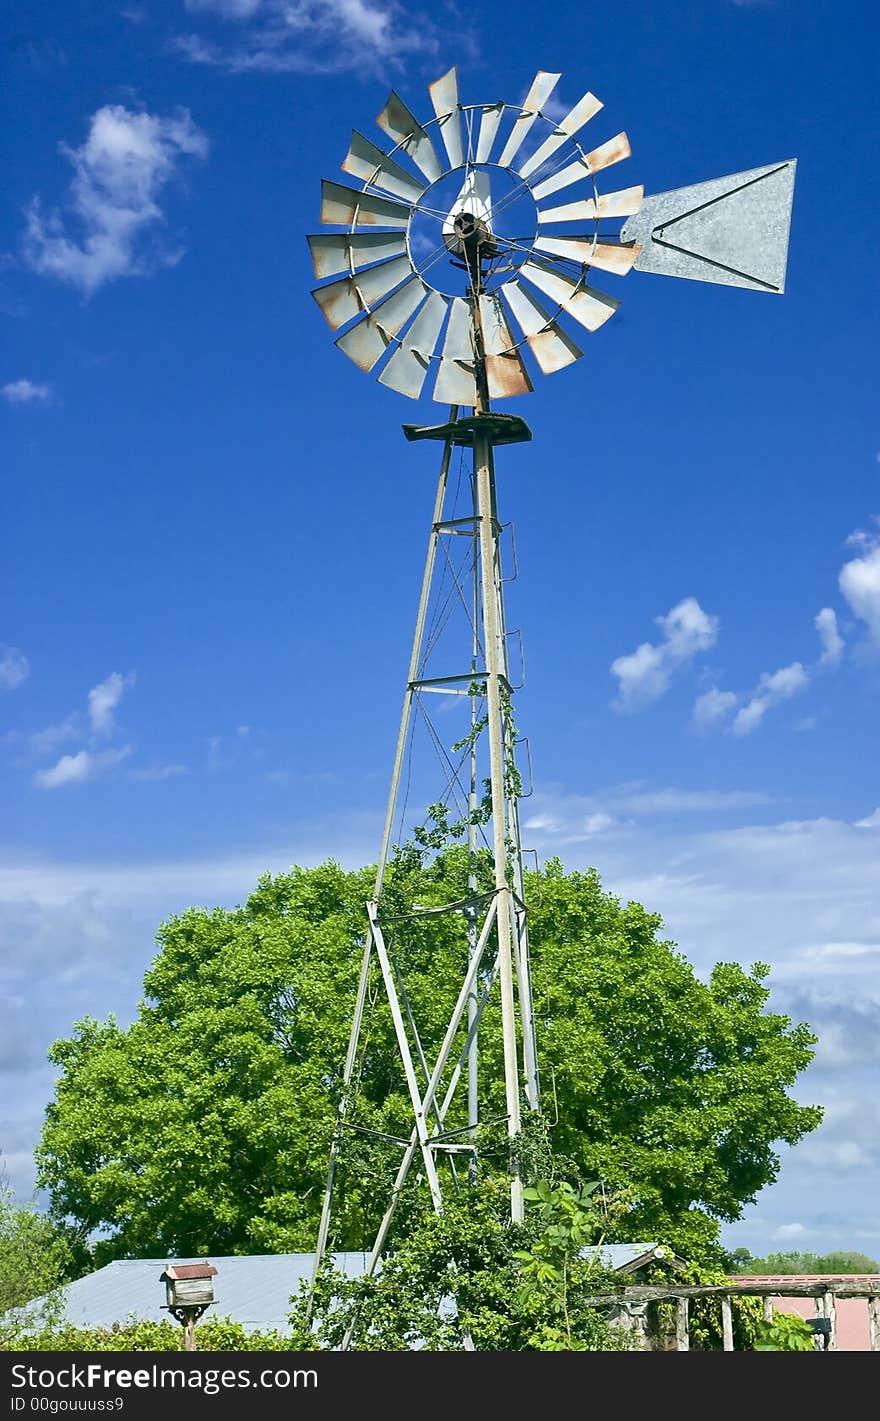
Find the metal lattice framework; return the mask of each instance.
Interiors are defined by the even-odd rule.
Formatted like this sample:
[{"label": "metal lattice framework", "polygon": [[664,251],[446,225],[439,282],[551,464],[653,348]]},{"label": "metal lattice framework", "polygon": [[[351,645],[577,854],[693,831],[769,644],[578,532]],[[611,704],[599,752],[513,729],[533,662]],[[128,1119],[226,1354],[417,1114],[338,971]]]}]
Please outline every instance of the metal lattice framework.
[{"label": "metal lattice framework", "polygon": [[[320,222],[337,230],[308,237],[319,286],[312,292],[345,355],[392,390],[417,400],[432,373],[431,397],[450,408],[445,424],[403,426],[408,440],[437,439],[443,450],[374,889],[366,909],[362,960],[315,1255],[314,1279],[329,1246],[336,1166],[357,1122],[356,1072],[370,995],[378,978],[387,1001],[411,1110],[409,1135],[383,1135],[402,1151],[367,1267],[372,1273],[385,1248],[401,1193],[413,1168],[425,1179],[435,1211],[443,1213],[446,1175],[455,1188],[462,1154],[473,1177],[482,1107],[477,1047],[486,1004],[496,995],[499,1001],[512,1220],[523,1218],[523,1191],[517,1146],[525,1111],[540,1109],[540,1096],[518,802],[521,794],[514,720],[494,458],[495,447],[532,439],[521,417],[494,412],[491,401],[532,391],[530,365],[547,375],[581,357],[574,330],[596,331],[619,307],[619,299],[590,284],[593,272],[620,278],[634,268],[770,292],[783,291],[795,166],[792,160],[645,198],[641,185],[600,193],[596,177],[631,154],[622,131],[587,150],[578,137],[603,106],[589,91],[569,110],[551,105],[560,74],[538,72],[522,104],[460,104],[455,68],[428,87],[433,116],[422,124],[394,91],[375,120],[391,147],[380,147],[356,130],[341,168],[362,186],[323,181]],[[446,775],[438,824],[449,829],[444,807],[459,795],[459,817],[453,831],[468,847],[468,892],[451,903],[389,907],[387,888],[395,825],[403,822],[400,785],[416,719],[427,722]],[[422,917],[441,914],[454,921],[461,940],[456,1002],[442,1036],[425,1034],[407,994],[396,941]],[[426,698],[438,694],[465,697],[470,729],[453,764],[426,712]],[[445,564],[465,615],[458,637],[440,638],[428,614]],[[472,450],[469,499],[463,516],[451,493],[450,474],[454,450]],[[491,885],[480,889],[475,864],[482,843],[492,864]],[[466,549],[457,565],[448,549],[455,542]],[[562,191],[571,201],[546,203]]]}]

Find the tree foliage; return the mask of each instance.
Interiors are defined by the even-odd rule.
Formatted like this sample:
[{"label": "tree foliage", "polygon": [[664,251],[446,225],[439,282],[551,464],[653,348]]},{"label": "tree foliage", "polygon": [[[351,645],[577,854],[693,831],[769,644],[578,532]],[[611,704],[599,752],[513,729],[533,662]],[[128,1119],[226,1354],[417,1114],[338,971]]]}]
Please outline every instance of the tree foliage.
[{"label": "tree foliage", "polygon": [[732,1254],[732,1265],[728,1271],[747,1276],[805,1275],[810,1276],[841,1276],[859,1274],[880,1274],[880,1263],[862,1252],[842,1250],[821,1254],[793,1251],[773,1253],[764,1258],[753,1258],[743,1249]]},{"label": "tree foliage", "polygon": [[16,1205],[14,1196],[0,1167],[0,1316],[54,1290],[68,1276],[71,1263],[71,1248],[63,1230],[34,1208]]},{"label": "tree foliage", "polygon": [[593,1189],[577,1190],[563,1183],[556,1188],[544,1180],[525,1192],[531,1206],[522,1225],[511,1226],[507,1219],[508,1195],[501,1179],[461,1192],[442,1218],[426,1214],[370,1278],[350,1278],[332,1267],[325,1268],[311,1308],[305,1284],[291,1314],[292,1344],[297,1350],[338,1348],[349,1334],[353,1350],[461,1350],[467,1345],[478,1351],[628,1351],[631,1340],[627,1333],[610,1325],[602,1311],[588,1304],[589,1295],[604,1292],[619,1282],[596,1254],[584,1255],[586,1245],[600,1241],[610,1212],[600,1208]]},{"label": "tree foliage", "polygon": [[[86,1019],[50,1053],[61,1072],[38,1150],[39,1177],[56,1219],[70,1221],[85,1235],[101,1232],[95,1261],[160,1252],[182,1255],[308,1250],[313,1247],[361,954],[372,871],[346,872],[333,863],[261,879],[255,892],[236,910],[193,908],[163,925],[137,1017],[129,1026]],[[595,871],[566,874],[556,860],[527,878],[537,1037],[552,1158],[548,1177],[578,1186],[597,1178],[608,1193],[626,1192],[631,1205],[615,1227],[621,1239],[662,1240],[693,1259],[717,1255],[718,1220],[732,1220],[778,1172],[777,1142],[794,1144],[821,1119],[819,1109],[798,1104],[788,1092],[813,1055],[810,1029],[768,1009],[767,967],[721,964],[702,982],[672,943],[662,940],[660,917],[605,893]],[[429,1059],[438,1048],[466,963],[466,943],[459,919],[445,916],[412,919],[395,935],[394,952]],[[350,1118],[368,1129],[409,1135],[410,1109],[384,993],[372,984]],[[388,1194],[390,1148],[365,1134],[348,1134],[337,1173],[333,1248],[369,1247]],[[419,854],[400,855],[388,879],[383,906],[445,903],[467,892],[467,853],[456,846],[425,867]],[[497,994],[481,1029],[481,1091],[484,1119],[505,1115]],[[503,1148],[494,1156],[487,1138],[482,1176],[506,1169]],[[405,1197],[400,1218],[416,1205]]]}]

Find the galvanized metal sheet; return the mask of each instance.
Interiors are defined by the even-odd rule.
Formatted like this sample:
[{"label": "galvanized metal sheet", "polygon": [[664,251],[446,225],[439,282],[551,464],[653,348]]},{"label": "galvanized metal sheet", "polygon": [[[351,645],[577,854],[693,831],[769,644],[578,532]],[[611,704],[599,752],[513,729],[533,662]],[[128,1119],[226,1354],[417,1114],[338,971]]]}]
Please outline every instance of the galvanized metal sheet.
[{"label": "galvanized metal sheet", "polygon": [[540,70],[536,75],[523,103],[520,115],[516,120],[498,161],[501,166],[510,166],[538,115],[561,77],[560,73],[554,74]]},{"label": "galvanized metal sheet", "polygon": [[520,269],[520,277],[530,281],[540,290],[560,304],[565,312],[590,331],[595,331],[611,317],[621,304],[618,300],[581,283],[565,275],[533,262],[526,262]]},{"label": "galvanized metal sheet", "polygon": [[464,364],[454,360],[440,359],[438,373],[432,393],[432,400],[443,404],[474,407],[478,401],[473,366]]},{"label": "galvanized metal sheet", "polygon": [[386,260],[406,253],[406,242],[405,237],[388,233],[369,233],[347,234],[338,233],[309,235],[307,239],[310,247],[316,278],[321,279],[343,272],[350,272],[376,261]]},{"label": "galvanized metal sheet", "polygon": [[796,161],[792,159],[647,197],[637,217],[625,224],[622,235],[643,245],[635,268],[673,276],[781,294],[784,290]]},{"label": "galvanized metal sheet", "polygon": [[402,144],[413,162],[431,183],[439,181],[443,171],[430,138],[403,100],[393,89],[384,107],[376,119],[376,124],[398,144]]},{"label": "galvanized metal sheet", "polygon": [[338,329],[365,309],[373,305],[412,274],[412,267],[408,256],[403,256],[364,270],[353,277],[346,277],[311,292],[332,329]]},{"label": "galvanized metal sheet", "polygon": [[485,293],[480,296],[480,312],[483,335],[484,349],[486,355],[499,355],[511,350],[516,344],[511,335],[500,301],[496,293]]},{"label": "galvanized metal sheet", "polygon": [[492,148],[504,109],[503,101],[491,106],[485,107],[482,112],[480,123],[475,162],[484,164],[490,160]]},{"label": "galvanized metal sheet", "polygon": [[468,302],[459,297],[452,299],[449,321],[444,342],[442,354],[445,360],[458,360],[473,361],[474,357],[471,328],[471,317]]},{"label": "galvanized metal sheet", "polygon": [[429,92],[451,167],[456,168],[462,165],[463,160],[457,76],[456,69],[454,65],[448,72],[429,86]]},{"label": "galvanized metal sheet", "polygon": [[573,362],[582,356],[582,351],[555,320],[553,314],[534,293],[521,286],[515,280],[504,284],[500,289],[524,335],[542,373],[549,374]]},{"label": "galvanized metal sheet", "polygon": [[600,195],[598,202],[593,198],[538,212],[538,223],[580,221],[598,218],[608,218],[631,215],[638,212],[642,203],[644,190],[643,184],[614,192]]},{"label": "galvanized metal sheet", "polygon": [[356,190],[322,179],[322,199],[320,217],[321,223],[331,225],[363,225],[405,229],[409,221],[410,209],[389,199]]},{"label": "galvanized metal sheet", "polygon": [[350,148],[341,166],[344,171],[410,202],[416,202],[426,190],[425,184],[420,182],[357,130],[353,130]]},{"label": "galvanized metal sheet", "polygon": [[602,102],[588,91],[559,123],[554,131],[536,151],[518,169],[520,176],[527,177],[538,168],[570,138],[580,130],[603,106]]},{"label": "galvanized metal sheet", "polygon": [[635,263],[641,249],[638,245],[597,242],[590,234],[580,237],[539,237],[534,246],[536,251],[543,252],[621,275],[625,275]]},{"label": "galvanized metal sheet", "polygon": [[405,323],[426,297],[427,290],[422,282],[414,278],[336,340],[335,344],[364,371],[370,371],[384,353],[394,335]]},{"label": "galvanized metal sheet", "polygon": [[449,304],[449,298],[436,291],[432,291],[402,340],[400,347],[392,355],[378,378],[380,382],[411,398],[418,399],[423,386]]}]

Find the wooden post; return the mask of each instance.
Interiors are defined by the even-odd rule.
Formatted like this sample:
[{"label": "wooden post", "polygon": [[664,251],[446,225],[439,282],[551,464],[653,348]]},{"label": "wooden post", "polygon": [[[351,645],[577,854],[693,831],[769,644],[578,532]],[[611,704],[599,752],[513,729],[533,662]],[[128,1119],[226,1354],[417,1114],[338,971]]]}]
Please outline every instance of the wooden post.
[{"label": "wooden post", "polygon": [[191,1351],[196,1350],[195,1337],[195,1316],[193,1310],[187,1310],[184,1332],[184,1350]]},{"label": "wooden post", "polygon": [[822,1296],[824,1315],[832,1323],[827,1345],[829,1350],[837,1350],[836,1311],[834,1291],[828,1288]]},{"label": "wooden post", "polygon": [[870,1340],[870,1349],[874,1351],[880,1351],[880,1308],[878,1308],[878,1297],[872,1295],[868,1300],[868,1305]]},{"label": "wooden post", "polygon": [[680,1352],[689,1351],[689,1331],[688,1327],[689,1307],[689,1299],[685,1297],[680,1297],[677,1304],[676,1317],[676,1350]]},{"label": "wooden post", "polygon": [[722,1333],[723,1339],[723,1351],[734,1351],[732,1307],[730,1296],[722,1296],[721,1303]]},{"label": "wooden post", "polygon": [[763,1318],[765,1322],[772,1323],[773,1319],[773,1311],[774,1313],[772,1298],[767,1294],[763,1299],[762,1308]]}]

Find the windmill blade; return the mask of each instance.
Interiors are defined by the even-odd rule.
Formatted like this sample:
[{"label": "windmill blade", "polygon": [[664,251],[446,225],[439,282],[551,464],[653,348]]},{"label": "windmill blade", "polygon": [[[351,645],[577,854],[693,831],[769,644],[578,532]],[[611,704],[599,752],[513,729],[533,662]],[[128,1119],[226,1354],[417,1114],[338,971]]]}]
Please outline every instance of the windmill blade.
[{"label": "windmill blade", "polygon": [[388,233],[377,232],[353,234],[317,234],[308,236],[315,274],[319,280],[343,272],[352,272],[363,266],[406,253],[406,241],[404,237]]},{"label": "windmill blade", "polygon": [[646,197],[637,219],[625,224],[622,235],[643,244],[635,269],[780,294],[784,291],[796,163],[794,159]]},{"label": "windmill blade", "polygon": [[489,394],[491,398],[506,398],[530,392],[534,388],[513,340],[498,295],[493,293],[479,296]]},{"label": "windmill blade", "polygon": [[537,251],[564,258],[587,266],[591,266],[620,275],[625,275],[634,265],[641,250],[637,244],[605,243],[597,242],[592,236],[586,235],[581,237],[541,238],[535,241],[534,247]]},{"label": "windmill blade", "polygon": [[552,314],[535,295],[514,280],[503,284],[500,290],[522,331],[542,373],[549,374],[577,360],[583,353],[557,322]]},{"label": "windmill blade", "polygon": [[391,340],[428,296],[428,289],[418,277],[412,277],[409,281],[336,340],[335,344],[365,372],[370,371],[384,353]]},{"label": "windmill blade", "polygon": [[335,330],[379,301],[413,273],[408,257],[398,257],[368,269],[354,277],[346,277],[315,289],[311,293],[323,312],[331,328]]},{"label": "windmill blade", "polygon": [[470,311],[467,301],[457,297],[452,300],[450,314],[432,397],[436,402],[474,406],[477,401],[472,340]]},{"label": "windmill blade", "polygon": [[629,216],[638,212],[642,202],[644,189],[642,184],[627,189],[600,195],[598,199],[581,200],[564,206],[538,211],[538,224],[557,222],[579,221],[607,217]]},{"label": "windmill blade", "polygon": [[357,130],[353,130],[350,148],[341,166],[344,171],[410,202],[417,202],[426,190],[425,185],[409,174],[390,157]]},{"label": "windmill blade", "polygon": [[415,165],[432,184],[442,177],[442,169],[430,138],[421,125],[398,94],[393,89],[384,107],[375,120],[377,124],[396,144],[401,144]]},{"label": "windmill blade", "polygon": [[504,103],[500,102],[492,106],[485,107],[482,112],[479,130],[475,161],[479,163],[486,163],[490,161],[491,151],[504,110]]},{"label": "windmill blade", "polygon": [[406,229],[410,216],[410,209],[391,200],[357,190],[326,180],[322,180],[322,200],[319,220],[325,225],[366,225]]},{"label": "windmill blade", "polygon": [[627,135],[622,132],[588,154],[567,165],[532,188],[532,196],[536,202],[556,191],[563,189],[594,174],[632,155]]},{"label": "windmill blade", "polygon": [[436,291],[432,291],[396,350],[387,363],[378,378],[379,382],[413,399],[417,399],[421,393],[449,304],[449,298]]},{"label": "windmill blade", "polygon": [[463,164],[463,159],[458,95],[457,72],[454,65],[447,73],[429,86],[429,93],[436,116],[440,120],[439,125],[451,167],[456,168]]},{"label": "windmill blade", "polygon": [[561,306],[563,310],[591,332],[596,330],[610,318],[619,307],[620,302],[563,274],[532,262],[526,262],[520,269],[520,277],[528,280]]},{"label": "windmill blade", "polygon": [[537,117],[562,75],[539,71],[536,75],[523,103],[520,114],[515,121],[511,132],[498,161],[500,166],[510,166]]},{"label": "windmill blade", "polygon": [[526,178],[539,167],[570,138],[582,128],[603,106],[602,102],[588,91],[574,107],[559,123],[556,129],[535,152],[518,170],[520,176]]}]

